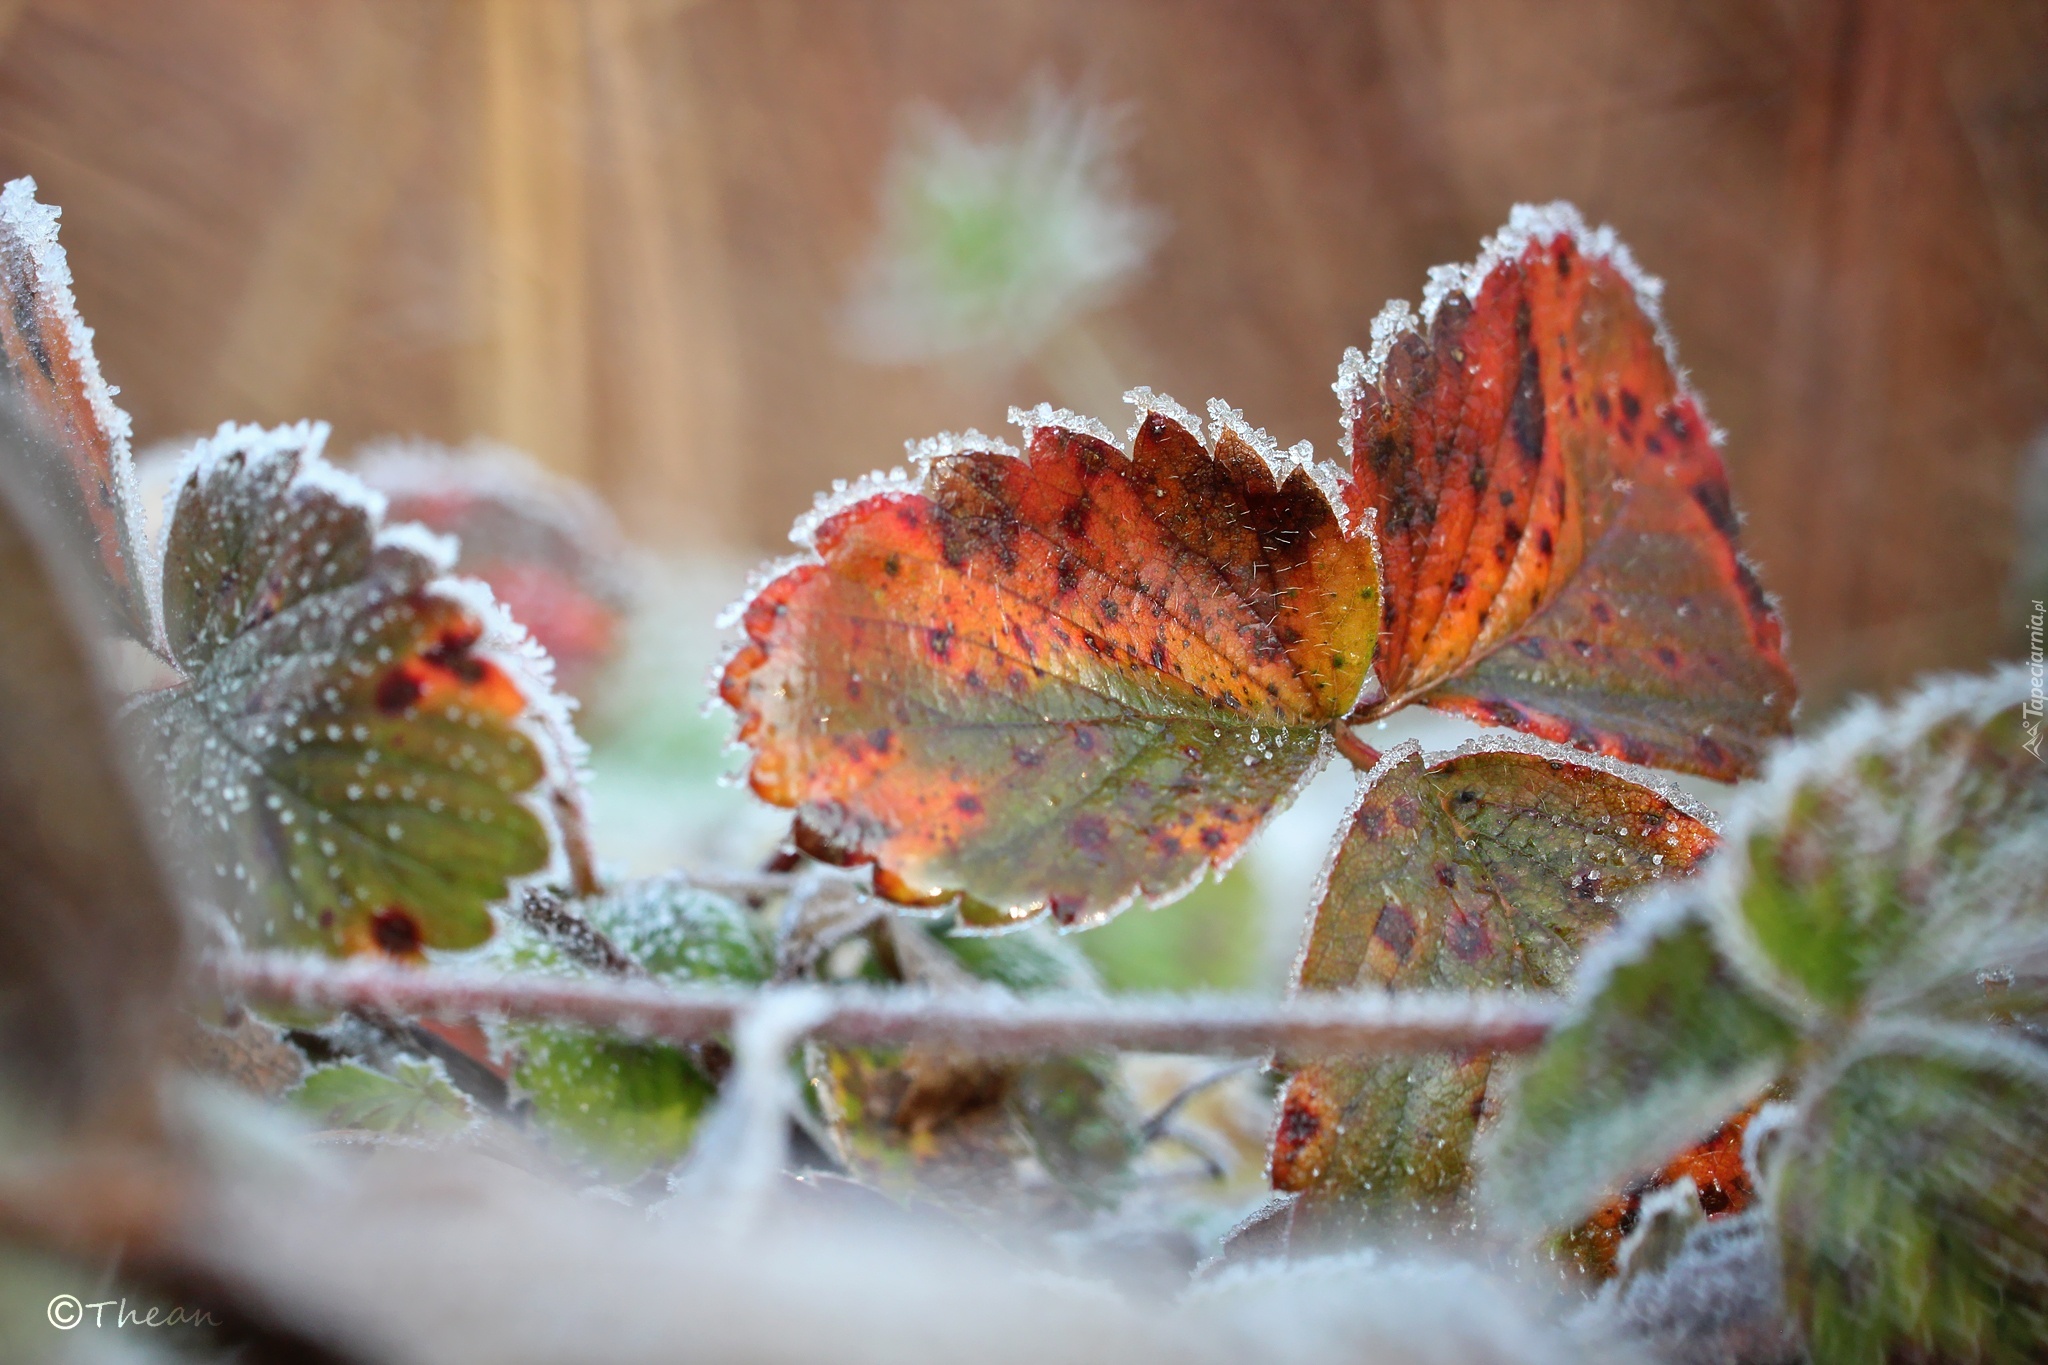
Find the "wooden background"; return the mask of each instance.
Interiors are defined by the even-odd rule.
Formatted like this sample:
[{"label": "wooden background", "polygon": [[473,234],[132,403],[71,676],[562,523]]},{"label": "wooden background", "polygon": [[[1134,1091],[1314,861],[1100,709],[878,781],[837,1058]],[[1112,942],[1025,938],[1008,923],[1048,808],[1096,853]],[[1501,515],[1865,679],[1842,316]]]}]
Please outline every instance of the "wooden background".
[{"label": "wooden background", "polygon": [[816,486],[897,459],[903,439],[970,425],[999,429],[1007,404],[1073,396],[1054,367],[1005,375],[873,368],[844,352],[837,316],[875,225],[875,188],[906,101],[930,100],[970,118],[1000,115],[1037,71],[1131,108],[1133,181],[1172,226],[1146,277],[1089,326],[1113,380],[1148,383],[1191,404],[1222,394],[1279,438],[1335,452],[1334,364],[1388,296],[1415,296],[1429,264],[1467,257],[1515,200],[1567,197],[1618,229],[1668,286],[1667,312],[1727,446],[1752,549],[1787,606],[1796,664],[1815,703],[2025,646],[1998,603],[2016,541],[2013,489],[2022,448],[2048,418],[2048,4],[1998,0],[1208,0],[295,0],[0,0],[0,173],[34,174],[63,217],[82,305],[144,441],[242,419],[331,418],[342,450],[374,434],[496,435],[596,484],[646,542],[668,551],[770,552]]}]

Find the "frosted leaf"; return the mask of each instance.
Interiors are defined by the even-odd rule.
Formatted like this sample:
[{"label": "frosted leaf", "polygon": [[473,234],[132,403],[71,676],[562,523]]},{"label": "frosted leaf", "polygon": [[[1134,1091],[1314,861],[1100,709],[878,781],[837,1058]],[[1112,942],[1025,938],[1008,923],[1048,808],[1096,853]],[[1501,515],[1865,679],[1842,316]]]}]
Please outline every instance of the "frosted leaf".
[{"label": "frosted leaf", "polygon": [[[604,1036],[570,1028],[524,1023],[493,1025],[492,1042],[509,1068],[514,1091],[533,1106],[534,1118],[565,1159],[622,1182],[673,1164],[687,1154],[701,1118],[717,1094],[710,1050]],[[696,888],[677,875],[623,883],[598,896],[567,903],[565,916],[585,921],[648,977],[666,983],[761,983],[768,978],[768,959],[742,908],[721,896]],[[491,951],[500,964],[519,972],[585,977],[592,969],[575,963],[561,946],[522,928],[507,932]]]},{"label": "frosted leaf", "polygon": [[1027,354],[1067,322],[1104,302],[1143,265],[1163,231],[1160,216],[1128,197],[1116,159],[1123,140],[1117,112],[1093,108],[1042,83],[1033,88],[1016,126],[1004,135],[982,139],[933,108],[914,109],[884,178],[881,234],[858,279],[845,319],[848,340],[860,353],[883,363],[916,363],[969,351],[1011,358]]},{"label": "frosted leaf", "polygon": [[92,550],[93,579],[112,622],[152,647],[159,637],[149,587],[154,567],[148,560],[130,448],[131,420],[113,401],[114,390],[102,379],[92,347],[92,332],[77,314],[67,259],[58,241],[58,208],[36,202],[34,180],[22,177],[0,189],[0,289],[7,305],[0,308],[0,351],[9,385],[41,426],[40,439],[17,445],[10,453],[27,477],[22,486],[53,511],[55,523]]},{"label": "frosted leaf", "polygon": [[1818,1085],[1785,1143],[1773,1201],[1784,1258],[1786,1294],[1816,1360],[1946,1359],[2019,1362],[2038,1358],[2048,1335],[2048,1161],[2040,1137],[2048,1128],[2048,1063],[2039,1049],[1983,1028],[1906,1027],[1876,1030]]},{"label": "frosted leaf", "polygon": [[[1318,884],[1295,983],[1303,991],[1559,990],[1587,944],[1612,923],[1623,898],[1658,879],[1682,876],[1716,844],[1713,831],[1696,810],[1569,750],[1516,736],[1501,744],[1477,740],[1452,753],[1424,756],[1415,741],[1403,742],[1364,775]],[[1276,1117],[1271,1168],[1275,1188],[1301,1193],[1294,1220],[1342,1221],[1343,1210],[1308,1207],[1328,1202],[1372,1218],[1455,1211],[1465,1199],[1472,1141],[1496,1081],[1491,1057],[1475,1056],[1312,1063],[1295,1072]]]},{"label": "frosted leaf", "polygon": [[1014,414],[1030,443],[1024,454],[947,440],[916,463],[916,475],[832,490],[796,530],[813,553],[774,566],[736,614],[748,636],[723,667],[719,694],[738,714],[756,794],[799,811],[795,834],[805,851],[834,864],[878,863],[877,889],[900,904],[942,905],[964,891],[967,917],[987,928],[1048,912],[1069,928],[1098,922],[1140,898],[1158,905],[1237,857],[1251,831],[1325,759],[1325,727],[1357,703],[1377,636],[1377,565],[1370,531],[1349,524],[1305,454],[1284,456],[1235,416],[1219,423],[1213,448],[1154,402],[1125,452],[1099,424],[1045,407]]},{"label": "frosted leaf", "polygon": [[472,1129],[478,1118],[467,1097],[451,1083],[439,1061],[400,1056],[387,1073],[353,1062],[316,1067],[285,1100],[324,1129],[372,1132],[398,1137],[448,1139]]},{"label": "frosted leaf", "polygon": [[555,804],[579,799],[580,746],[550,685],[549,662],[497,606],[483,584],[447,577],[435,543],[379,529],[380,498],[320,457],[325,427],[306,424],[271,431],[227,426],[193,452],[178,483],[165,537],[163,593],[167,646],[185,681],[138,703],[133,713],[154,756],[175,850],[203,899],[223,906],[250,941],[415,956],[425,947],[471,947],[491,934],[490,907],[516,878],[551,867]]},{"label": "frosted leaf", "polygon": [[1728,920],[1731,947],[1795,1009],[1833,1014],[1903,1003],[1926,991],[1953,992],[1951,984],[2035,950],[2048,932],[2048,768],[2025,748],[2029,681],[2025,668],[2009,666],[1982,677],[1936,680],[1891,707],[1860,703],[1818,736],[1774,755],[1762,783],[1746,791],[1729,813],[1730,850],[1701,885]]}]

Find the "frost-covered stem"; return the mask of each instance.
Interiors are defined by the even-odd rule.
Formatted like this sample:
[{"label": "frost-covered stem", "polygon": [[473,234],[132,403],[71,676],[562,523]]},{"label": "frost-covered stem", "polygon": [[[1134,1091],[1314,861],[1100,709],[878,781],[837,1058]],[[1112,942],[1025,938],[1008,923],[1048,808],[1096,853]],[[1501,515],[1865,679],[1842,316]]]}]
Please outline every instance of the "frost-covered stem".
[{"label": "frost-covered stem", "polygon": [[1381,752],[1357,736],[1348,723],[1340,721],[1330,727],[1338,752],[1362,772],[1370,772],[1381,760]]},{"label": "frost-covered stem", "polygon": [[[997,989],[945,992],[835,988],[810,1035],[846,1045],[887,1046],[928,1042],[982,1055],[1027,1055],[1107,1048],[1184,1053],[1310,1057],[1419,1054],[1449,1050],[1519,1052],[1536,1048],[1556,1017],[1556,1005],[1519,996],[1420,993],[1396,996],[1313,994],[1275,1002],[1223,996],[1104,997],[1078,994],[1017,997]],[[395,1014],[460,1019],[493,1018],[560,1023],[687,1044],[731,1033],[736,1021],[774,998],[778,989],[677,988],[624,980],[585,980],[344,964],[278,955],[229,955],[210,959],[205,972],[224,994],[246,1000],[311,1009],[376,1009]]]},{"label": "frost-covered stem", "polygon": [[542,887],[528,887],[519,894],[516,913],[524,924],[560,949],[580,965],[614,976],[645,976],[645,970],[595,925],[571,908],[556,891]]}]

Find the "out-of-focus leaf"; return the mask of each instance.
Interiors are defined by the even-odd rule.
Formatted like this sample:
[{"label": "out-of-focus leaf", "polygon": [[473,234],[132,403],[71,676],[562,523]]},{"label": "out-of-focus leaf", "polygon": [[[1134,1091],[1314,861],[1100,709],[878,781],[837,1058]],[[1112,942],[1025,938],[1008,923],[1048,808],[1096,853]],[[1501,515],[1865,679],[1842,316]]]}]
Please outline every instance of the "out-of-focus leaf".
[{"label": "out-of-focus leaf", "polygon": [[80,1127],[132,1119],[147,1111],[152,1066],[168,1037],[183,952],[178,907],[162,877],[109,724],[110,706],[79,624],[98,588],[88,548],[23,490],[25,464],[48,453],[10,393],[0,389],[0,648],[0,1091],[0,1130]]},{"label": "out-of-focus leaf", "polygon": [[58,241],[58,209],[37,202],[32,178],[10,181],[0,193],[0,359],[43,440],[17,445],[9,453],[17,473],[16,490],[47,508],[53,521],[85,549],[86,579],[107,620],[149,645],[158,637],[147,585],[127,414],[113,402],[113,390],[102,380],[88,329],[77,313],[66,256]]},{"label": "out-of-focus leaf", "polygon": [[1684,1146],[1714,1131],[1788,1066],[1800,1032],[1772,1001],[1756,992],[1725,958],[1709,923],[1688,900],[1694,887],[1667,890],[1641,906],[1581,970],[1571,1014],[1520,1068],[1501,1122],[1481,1141],[1482,1198],[1505,1222],[1531,1231],[1577,1221],[1636,1175],[1662,1164]]},{"label": "out-of-focus leaf", "polygon": [[1339,375],[1356,510],[1376,509],[1386,583],[1385,630],[1374,666],[1383,696],[1364,712],[1369,719],[1415,701],[1623,759],[1731,779],[1754,771],[1764,742],[1787,732],[1795,698],[1776,613],[1737,547],[1738,520],[1709,423],[1677,371],[1655,304],[1662,285],[1643,275],[1609,229],[1590,230],[1571,205],[1519,206],[1473,265],[1433,271],[1420,324],[1405,304],[1392,305],[1374,325],[1373,357],[1349,353]]},{"label": "out-of-focus leaf", "polygon": [[766,584],[743,609],[746,641],[725,670],[721,689],[753,751],[751,785],[766,800],[796,809],[798,842],[827,861],[877,863],[877,885],[895,900],[927,903],[961,891],[1005,920],[1050,913],[1065,926],[1099,922],[1141,895],[1161,902],[1229,859],[1320,763],[1329,743],[1323,729],[1351,709],[1367,676],[1378,625],[1378,583],[1372,534],[1336,507],[1336,472],[1299,448],[1286,454],[1218,403],[1208,444],[1178,406],[1140,390],[1141,418],[1128,456],[1096,422],[1046,410],[1016,416],[1028,434],[1025,454],[974,433],[921,446],[915,475],[877,478],[825,501],[796,534],[815,553]]},{"label": "out-of-focus leaf", "polygon": [[451,1137],[468,1129],[476,1119],[468,1099],[450,1083],[440,1064],[430,1059],[399,1058],[388,1074],[350,1061],[315,1068],[287,1098],[289,1103],[324,1128],[366,1131],[430,1139]]},{"label": "out-of-focus leaf", "polygon": [[569,692],[580,696],[618,647],[628,601],[620,528],[602,503],[580,485],[549,473],[515,450],[481,445],[457,451],[421,441],[376,446],[360,453],[354,471],[389,500],[388,520],[416,523],[458,539],[457,571],[488,583],[497,599],[555,661],[558,679]]},{"label": "out-of-focus leaf", "polygon": [[[1393,751],[1366,777],[1325,875],[1296,980],[1299,990],[1560,989],[1586,942],[1614,920],[1621,899],[1655,878],[1686,873],[1716,842],[1702,810],[1614,773],[1569,750],[1525,740],[1503,746],[1478,744],[1427,759],[1411,740]],[[1490,1055],[1315,1063],[1297,1070],[1284,1093],[1275,1129],[1271,1166],[1273,1187],[1385,1213],[1446,1210],[1462,1200],[1469,1182],[1471,1145],[1489,1102]]]},{"label": "out-of-focus leaf", "polygon": [[305,424],[273,431],[228,427],[198,447],[176,489],[165,545],[163,597],[167,640],[186,681],[137,708],[158,757],[165,811],[197,883],[229,911],[250,941],[414,957],[424,948],[473,947],[492,933],[490,908],[514,878],[546,869],[552,854],[551,801],[574,795],[574,737],[548,682],[547,664],[478,585],[446,577],[445,545],[413,529],[380,527],[376,497],[320,457],[326,428]]},{"label": "out-of-focus leaf", "polygon": [[[813,1084],[840,1155],[859,1175],[883,1187],[918,1193],[978,1211],[1014,1214],[1105,1203],[1122,1189],[1137,1146],[1137,1116],[1111,1056],[1084,1054],[1023,1061],[993,1060],[933,1045],[898,1049],[815,1046],[809,1052]],[[1018,991],[1095,989],[1096,982],[1085,960],[1061,942],[1032,929],[996,937],[951,936],[897,919],[885,926],[885,957],[896,979],[928,989],[957,989],[984,981]],[[1038,1170],[1054,1178],[1048,1188]]]},{"label": "out-of-focus leaf", "polygon": [[[528,1024],[506,1024],[493,1030],[498,1045],[509,1057],[513,1084],[533,1105],[537,1121],[610,1173],[626,1175],[672,1163],[687,1153],[699,1119],[718,1091],[695,1058],[675,1046],[602,1036],[572,1029]],[[760,983],[770,975],[768,958],[739,905],[673,876],[624,884],[602,896],[571,903],[574,909],[655,979],[673,983],[704,982]],[[553,944],[523,931],[508,933],[501,952],[508,965],[522,971],[586,975]]]},{"label": "out-of-focus leaf", "polygon": [[1805,1324],[1815,1365],[1872,1365],[1901,1360],[1950,1360],[2012,1365],[2042,1360],[2048,1336],[2048,1061],[2040,1050],[1989,1029],[1932,1027],[1881,1030],[1823,1082],[1788,1138],[1772,1185],[1790,1304]]},{"label": "out-of-focus leaf", "polygon": [[1842,1016],[1871,1003],[1896,1003],[1960,977],[2004,967],[2048,928],[2048,766],[2024,749],[2027,673],[2011,666],[1981,678],[1938,681],[1894,707],[1863,704],[1811,742],[1789,748],[1771,765],[1767,779],[1730,813],[1729,850],[1707,884],[1740,924],[1764,977],[1804,1007]]}]

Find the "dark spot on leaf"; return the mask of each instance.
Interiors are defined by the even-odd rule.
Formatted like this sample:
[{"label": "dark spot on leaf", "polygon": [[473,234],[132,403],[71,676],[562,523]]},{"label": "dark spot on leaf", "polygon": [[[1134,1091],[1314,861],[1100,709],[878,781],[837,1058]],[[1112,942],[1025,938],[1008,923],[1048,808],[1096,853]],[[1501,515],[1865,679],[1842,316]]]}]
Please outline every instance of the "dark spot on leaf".
[{"label": "dark spot on leaf", "polygon": [[1290,1095],[1282,1111],[1275,1135],[1276,1154],[1282,1151],[1292,1154],[1314,1141],[1321,1131],[1322,1120],[1308,1105],[1298,1102]]},{"label": "dark spot on leaf", "polygon": [[1541,661],[1545,656],[1544,646],[1540,640],[1532,638],[1523,638],[1515,641],[1515,648],[1526,656],[1533,660]]},{"label": "dark spot on leaf", "polygon": [[1515,499],[1513,492],[1511,490],[1503,489],[1497,494],[1500,505],[1504,508],[1513,506]]},{"label": "dark spot on leaf", "polygon": [[1628,422],[1634,422],[1639,418],[1641,411],[1641,402],[1631,390],[1624,389],[1619,392],[1619,402],[1625,418]]},{"label": "dark spot on leaf", "polygon": [[1661,645],[1656,648],[1655,652],[1658,659],[1665,667],[1674,669],[1678,666],[1679,658],[1675,650],[1667,645]]},{"label": "dark spot on leaf", "polygon": [[1061,892],[1050,897],[1048,903],[1048,910],[1055,921],[1061,924],[1071,924],[1078,918],[1085,904],[1081,896]]},{"label": "dark spot on leaf", "polygon": [[1076,849],[1089,856],[1099,858],[1108,852],[1110,844],[1110,830],[1107,822],[1101,815],[1085,814],[1074,819],[1069,826],[1070,841]]},{"label": "dark spot on leaf", "polygon": [[963,793],[955,797],[954,805],[960,813],[971,817],[980,815],[983,810],[983,804],[979,798],[972,794]]},{"label": "dark spot on leaf", "polygon": [[886,753],[893,741],[893,731],[888,728],[877,728],[869,733],[867,740],[870,747],[878,754]]},{"label": "dark spot on leaf", "polygon": [[1595,405],[1600,419],[1604,422],[1611,420],[1612,414],[1612,405],[1604,392],[1595,395]]},{"label": "dark spot on leaf", "polygon": [[1448,590],[1453,597],[1462,593],[1468,585],[1468,579],[1463,571],[1454,573],[1448,584]]},{"label": "dark spot on leaf", "polygon": [[415,958],[422,950],[423,940],[419,923],[411,912],[401,906],[385,906],[373,914],[370,921],[371,939],[378,950],[389,956],[401,958]]},{"label": "dark spot on leaf", "polygon": [[1354,827],[1369,838],[1383,838],[1386,832],[1386,821],[1384,813],[1378,808],[1373,806],[1362,806],[1354,819]]},{"label": "dark spot on leaf", "polygon": [[1652,454],[1659,455],[1664,454],[1664,445],[1662,439],[1653,433],[1646,438],[1644,444],[1647,451]]},{"label": "dark spot on leaf", "polygon": [[1457,880],[1456,868],[1448,864],[1439,864],[1435,869],[1435,877],[1441,885],[1447,888],[1455,887]]},{"label": "dark spot on leaf", "polygon": [[423,687],[407,665],[402,664],[388,671],[379,681],[375,695],[375,702],[380,711],[388,715],[401,715],[416,704],[423,692]]},{"label": "dark spot on leaf", "polygon": [[1223,831],[1217,827],[1212,825],[1203,827],[1198,836],[1200,843],[1204,849],[1213,852],[1223,847],[1226,841],[1226,837]]},{"label": "dark spot on leaf", "polygon": [[1591,643],[1583,638],[1574,638],[1570,642],[1572,648],[1582,657],[1590,657],[1593,651]]},{"label": "dark spot on leaf", "polygon": [[1611,623],[1613,619],[1612,611],[1605,603],[1596,600],[1590,604],[1589,611],[1595,621],[1603,625]]},{"label": "dark spot on leaf", "polygon": [[1549,527],[1539,529],[1537,536],[1537,544],[1539,552],[1546,557],[1551,556],[1554,552],[1554,540]]},{"label": "dark spot on leaf", "polygon": [[1093,752],[1096,747],[1096,736],[1092,729],[1084,727],[1077,727],[1074,731],[1074,741],[1076,748],[1085,753]]},{"label": "dark spot on leaf", "polygon": [[470,652],[481,636],[481,625],[475,621],[464,620],[443,628],[434,644],[422,653],[428,663],[449,673],[468,686],[474,686],[484,681],[489,675],[488,667],[481,661],[473,657]]},{"label": "dark spot on leaf", "polygon": [[1076,501],[1065,510],[1059,519],[1059,526],[1072,537],[1080,538],[1085,534],[1087,519],[1087,510],[1084,502]]},{"label": "dark spot on leaf", "polygon": [[1491,939],[1484,923],[1478,918],[1458,909],[1451,912],[1445,925],[1445,940],[1452,950],[1462,961],[1474,962],[1487,954],[1491,947]]},{"label": "dark spot on leaf", "polygon": [[1381,909],[1375,921],[1373,936],[1390,950],[1398,963],[1405,963],[1413,948],[1416,937],[1416,927],[1412,916],[1397,904],[1387,903]]},{"label": "dark spot on leaf", "polygon": [[1168,657],[1163,641],[1154,641],[1150,651],[1150,662],[1155,669],[1164,671],[1167,667]]},{"label": "dark spot on leaf", "polygon": [[936,660],[944,661],[949,657],[951,644],[956,636],[954,628],[950,625],[933,628],[928,631],[928,643],[930,651]]},{"label": "dark spot on leaf", "polygon": [[1059,594],[1064,595],[1074,592],[1079,580],[1079,566],[1068,554],[1060,553],[1056,566],[1056,575]]},{"label": "dark spot on leaf", "polygon": [[901,572],[900,557],[894,553],[885,558],[884,567],[885,574],[892,577],[896,576]]},{"label": "dark spot on leaf", "polygon": [[1732,539],[1737,535],[1739,525],[1725,480],[1714,478],[1703,482],[1693,488],[1693,497],[1722,536]]},{"label": "dark spot on leaf", "polygon": [[1012,747],[1012,761],[1019,767],[1027,769],[1035,768],[1041,765],[1043,761],[1043,755],[1038,751],[1021,745]]},{"label": "dark spot on leaf", "polygon": [[1112,598],[1105,596],[1099,600],[1098,606],[1103,620],[1110,623],[1114,623],[1120,619],[1120,609],[1117,604]]}]

